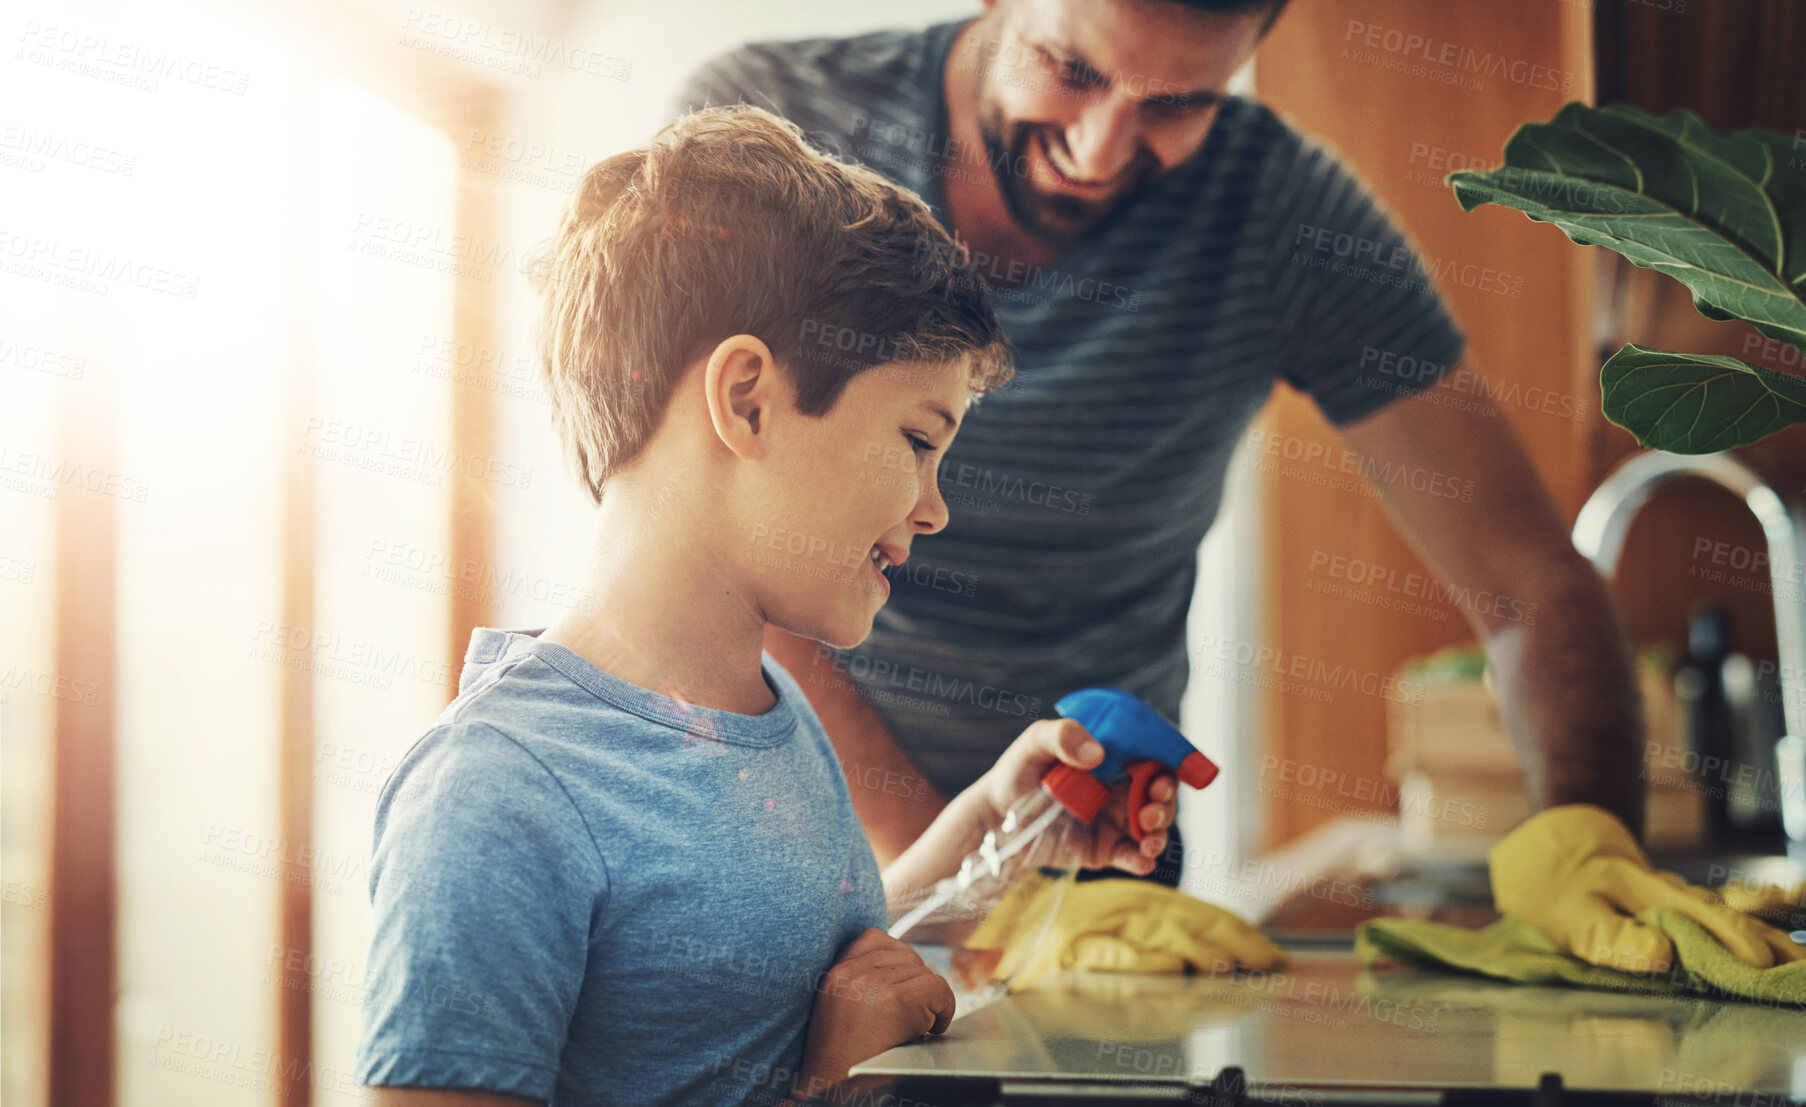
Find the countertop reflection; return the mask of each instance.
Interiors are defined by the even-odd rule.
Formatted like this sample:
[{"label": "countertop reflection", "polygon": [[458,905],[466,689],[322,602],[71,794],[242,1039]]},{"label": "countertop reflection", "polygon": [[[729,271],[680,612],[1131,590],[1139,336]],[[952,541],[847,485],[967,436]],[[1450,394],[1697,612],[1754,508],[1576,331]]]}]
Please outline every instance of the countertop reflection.
[{"label": "countertop reflection", "polygon": [[1207,1083],[1228,1066],[1243,1069],[1251,1088],[1367,1088],[1534,1087],[1543,1073],[1558,1073],[1567,1087],[1705,1094],[1740,1091],[1806,1095],[1806,1014],[1798,1008],[1506,984],[1472,976],[1407,968],[1364,969],[1346,952],[1299,952],[1288,971],[1231,977],[1066,973],[959,1016],[944,1036],[889,1051],[854,1069],[855,1073],[991,1076],[1036,1081]]}]

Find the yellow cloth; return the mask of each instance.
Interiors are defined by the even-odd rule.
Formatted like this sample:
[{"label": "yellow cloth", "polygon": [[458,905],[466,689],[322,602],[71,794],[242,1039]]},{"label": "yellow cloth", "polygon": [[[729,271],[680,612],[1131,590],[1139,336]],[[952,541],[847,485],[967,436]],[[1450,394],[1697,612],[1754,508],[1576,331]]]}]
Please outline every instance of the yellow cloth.
[{"label": "yellow cloth", "polygon": [[1683,913],[1671,908],[1654,908],[1639,916],[1639,922],[1668,936],[1678,951],[1676,968],[1652,977],[1602,967],[1573,958],[1527,923],[1507,917],[1477,931],[1419,919],[1375,919],[1362,924],[1357,931],[1356,953],[1365,966],[1385,956],[1422,966],[1454,968],[1523,984],[1561,984],[1642,994],[1733,996],[1768,1004],[1806,1005],[1806,961],[1796,960],[1766,968],[1754,968],[1733,957],[1715,937]]},{"label": "yellow cloth", "polygon": [[1699,924],[1737,960],[1756,969],[1806,959],[1806,949],[1771,927],[1726,904],[1710,890],[1691,885],[1675,874],[1656,871],[1624,824],[1604,809],[1588,805],[1568,805],[1544,810],[1516,828],[1492,849],[1489,856],[1495,905],[1502,914],[1533,926],[1562,952],[1597,965],[1634,973],[1664,972],[1672,966],[1676,952],[1670,935],[1637,919],[1655,908],[1668,908]]},{"label": "yellow cloth", "polygon": [[[1020,988],[1045,974],[1066,969],[1138,973],[1229,972],[1236,968],[1271,969],[1285,964],[1285,952],[1239,916],[1163,885],[1132,879],[1104,879],[1081,882],[1030,874],[1013,888],[965,943],[968,948],[1003,950],[992,977]],[[1051,926],[1044,926],[1054,896],[1061,896]]]}]

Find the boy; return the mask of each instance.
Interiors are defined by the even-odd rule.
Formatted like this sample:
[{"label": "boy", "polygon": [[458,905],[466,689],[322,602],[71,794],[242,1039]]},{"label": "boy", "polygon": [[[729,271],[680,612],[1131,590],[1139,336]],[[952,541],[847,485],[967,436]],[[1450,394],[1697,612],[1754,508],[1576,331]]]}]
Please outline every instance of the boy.
[{"label": "boy", "polygon": [[[1033,727],[880,878],[829,741],[795,681],[760,649],[767,623],[839,646],[861,641],[914,537],[946,526],[935,470],[972,396],[1009,379],[1008,352],[983,286],[920,201],[873,174],[811,152],[793,126],[757,109],[713,109],[674,122],[647,147],[603,161],[586,174],[535,277],[542,293],[542,370],[568,460],[596,504],[599,526],[589,576],[597,603],[538,633],[474,632],[456,700],[401,761],[379,797],[371,880],[375,917],[357,1074],[387,1104],[774,1102],[818,1093],[863,1059],[951,1022],[952,991],[908,946],[886,936],[887,906],[945,876],[1056,759],[1086,768],[1102,753],[1077,724],[1050,720]],[[1149,871],[1166,835],[1129,840],[1120,794],[1074,861]],[[1171,804],[1143,813],[1150,830],[1170,824]]]}]

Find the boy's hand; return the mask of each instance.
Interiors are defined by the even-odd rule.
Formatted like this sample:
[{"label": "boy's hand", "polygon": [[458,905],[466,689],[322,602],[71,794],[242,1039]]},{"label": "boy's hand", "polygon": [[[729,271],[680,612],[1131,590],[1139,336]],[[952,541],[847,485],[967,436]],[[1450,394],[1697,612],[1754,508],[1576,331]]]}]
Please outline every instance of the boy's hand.
[{"label": "boy's hand", "polygon": [[795,1095],[799,1098],[817,1095],[828,1086],[845,1079],[851,1066],[927,1033],[942,1034],[955,1016],[955,997],[946,980],[928,968],[916,950],[876,928],[867,928],[849,943],[822,981],[810,1021]]},{"label": "boy's hand", "polygon": [[[1033,722],[1004,752],[992,768],[971,786],[990,828],[999,825],[1008,809],[1022,796],[1038,788],[1043,775],[1058,762],[1088,770],[1103,762],[1104,750],[1075,720],[1060,718]],[[1149,791],[1150,802],[1139,812],[1146,836],[1137,843],[1127,827],[1127,781],[1112,786],[1110,799],[1096,819],[1078,831],[1073,838],[1081,853],[1072,861],[1082,868],[1114,867],[1140,875],[1150,874],[1167,843],[1166,827],[1172,826],[1176,813],[1177,781],[1171,772],[1155,775]]]}]

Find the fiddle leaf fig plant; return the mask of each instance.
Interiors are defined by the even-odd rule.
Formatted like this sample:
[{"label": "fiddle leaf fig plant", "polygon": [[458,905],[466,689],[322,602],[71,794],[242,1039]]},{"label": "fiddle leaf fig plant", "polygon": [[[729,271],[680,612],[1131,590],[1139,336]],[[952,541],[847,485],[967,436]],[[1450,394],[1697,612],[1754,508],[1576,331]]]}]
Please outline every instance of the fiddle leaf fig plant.
[{"label": "fiddle leaf fig plant", "polygon": [[[1489,202],[1518,209],[1531,219],[1556,225],[1575,242],[1615,250],[1636,265],[1666,273],[1690,289],[1699,312],[1714,320],[1745,319],[1762,334],[1806,352],[1806,140],[1763,129],[1722,131],[1680,109],[1660,118],[1624,104],[1593,108],[1571,102],[1547,123],[1524,124],[1507,141],[1502,166],[1485,172],[1460,171],[1446,177],[1464,211]],[[1632,344],[1615,353],[1601,368],[1602,412],[1648,447],[1689,454],[1713,452],[1753,442],[1806,419],[1806,380],[1728,357],[1653,350]]]}]

